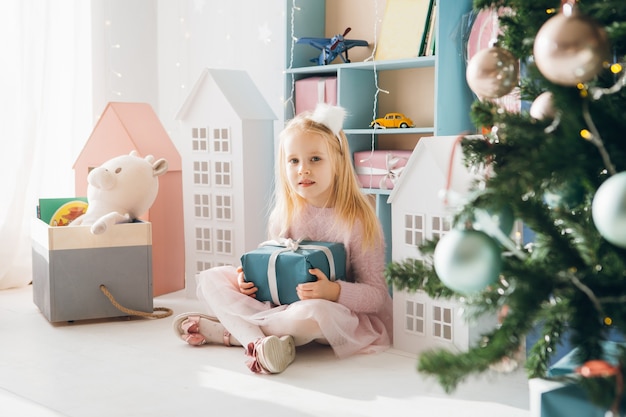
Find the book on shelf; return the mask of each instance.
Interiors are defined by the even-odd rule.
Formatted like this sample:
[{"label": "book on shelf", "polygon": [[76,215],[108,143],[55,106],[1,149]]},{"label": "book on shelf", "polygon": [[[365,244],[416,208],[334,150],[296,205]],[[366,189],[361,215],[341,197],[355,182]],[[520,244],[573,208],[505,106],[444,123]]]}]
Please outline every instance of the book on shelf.
[{"label": "book on shelf", "polygon": [[86,212],[88,206],[86,197],[71,197],[67,198],[40,198],[37,208],[37,217],[50,226],[65,226],[78,217]]},{"label": "book on shelf", "polygon": [[435,55],[436,22],[437,14],[437,7],[436,0],[433,0],[432,5],[429,24],[428,29],[428,34],[425,40],[425,44],[423,56],[431,56]]},{"label": "book on shelf", "polygon": [[378,43],[376,49],[375,60],[392,60],[419,57],[427,33],[434,0],[387,0]]},{"label": "book on shelf", "polygon": [[436,0],[430,0],[430,2],[424,29],[420,46],[419,56],[427,56],[431,55],[429,47],[430,46],[435,33],[436,5]]}]

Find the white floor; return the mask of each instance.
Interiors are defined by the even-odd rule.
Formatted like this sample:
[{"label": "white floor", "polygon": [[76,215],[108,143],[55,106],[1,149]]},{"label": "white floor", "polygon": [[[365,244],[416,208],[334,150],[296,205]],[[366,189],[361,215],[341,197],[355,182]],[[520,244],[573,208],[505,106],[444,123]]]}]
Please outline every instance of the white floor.
[{"label": "white floor", "polygon": [[[157,320],[136,318],[53,324],[48,322],[33,303],[31,287],[0,291],[0,416],[52,417],[69,416],[76,417],[220,415],[236,416],[247,415],[280,417],[315,416],[398,416],[529,417],[528,383],[522,370],[507,374],[490,374],[471,379],[459,387],[453,395],[446,395],[434,379],[421,377],[416,371],[416,359],[393,349],[378,355],[361,355],[341,360],[335,358],[326,346],[310,346],[298,349],[296,360],[284,373],[277,375],[255,375],[245,367],[243,349],[214,346],[192,347],[177,339],[171,329],[172,317]],[[199,309],[198,302],[180,292],[156,298],[154,305],[172,308],[175,314]]]}]

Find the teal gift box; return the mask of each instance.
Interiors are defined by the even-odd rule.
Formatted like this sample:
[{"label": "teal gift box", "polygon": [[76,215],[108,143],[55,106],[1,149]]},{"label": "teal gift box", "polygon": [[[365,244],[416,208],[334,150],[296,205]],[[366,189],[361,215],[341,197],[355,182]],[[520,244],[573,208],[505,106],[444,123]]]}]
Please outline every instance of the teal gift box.
[{"label": "teal gift box", "polygon": [[[529,381],[530,395],[530,405],[531,417],[571,417],[575,416],[594,417],[605,417],[606,410],[592,403],[583,387],[574,381],[561,381],[536,378]],[[560,359],[549,369],[548,376],[555,378],[574,375],[576,370],[581,364],[577,357],[576,347]],[[604,354],[603,359],[615,366],[618,362],[619,348],[622,343],[607,341],[602,343]],[[625,399],[622,399],[621,413],[624,412]]]},{"label": "teal gift box", "polygon": [[[574,373],[577,368],[582,365],[577,358],[577,349],[576,347],[551,366],[548,371],[548,376],[555,377],[566,375]],[[619,347],[625,344],[611,341],[606,341],[601,343],[603,352],[604,354],[603,359],[613,365],[617,365],[619,361]]]},{"label": "teal gift box", "polygon": [[261,301],[270,301],[275,305],[289,304],[299,300],[296,291],[297,285],[302,283],[316,281],[316,277],[308,272],[310,268],[317,268],[323,271],[330,280],[345,280],[346,253],[344,245],[339,243],[312,241],[296,241],[289,239],[279,239],[281,240],[264,242],[256,249],[243,255],[241,261],[246,281],[253,282],[258,289],[255,297]]},{"label": "teal gift box", "polygon": [[[529,379],[530,403],[530,417],[605,417],[607,410],[592,403],[584,389],[579,385],[575,383],[554,381],[539,378]],[[624,401],[622,401],[621,412],[623,416],[624,408]]]}]

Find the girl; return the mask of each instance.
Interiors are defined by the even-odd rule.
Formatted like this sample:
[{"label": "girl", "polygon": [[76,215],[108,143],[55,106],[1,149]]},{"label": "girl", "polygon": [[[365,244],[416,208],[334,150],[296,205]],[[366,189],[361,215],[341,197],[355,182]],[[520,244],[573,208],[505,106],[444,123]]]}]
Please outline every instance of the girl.
[{"label": "girl", "polygon": [[315,341],[331,345],[337,356],[343,357],[356,353],[378,352],[389,348],[392,329],[392,303],[384,277],[384,240],[378,220],[369,202],[359,188],[353,169],[347,140],[342,128],[345,112],[341,107],[319,105],[313,113],[307,112],[294,117],[281,133],[276,163],[277,179],[274,208],[269,218],[269,234],[272,240],[280,237],[344,243],[346,250],[346,281],[331,281],[320,269],[311,269],[310,273],[317,277],[317,281],[298,285],[297,292],[300,301],[287,305],[276,306],[255,299],[256,288],[252,282],[246,282],[241,267],[218,267],[201,272],[198,276],[198,297],[206,303],[212,315],[189,313],[178,315],[173,322],[176,333],[190,344],[220,343],[245,347],[248,367],[256,373],[280,373],[295,359],[295,347]]}]

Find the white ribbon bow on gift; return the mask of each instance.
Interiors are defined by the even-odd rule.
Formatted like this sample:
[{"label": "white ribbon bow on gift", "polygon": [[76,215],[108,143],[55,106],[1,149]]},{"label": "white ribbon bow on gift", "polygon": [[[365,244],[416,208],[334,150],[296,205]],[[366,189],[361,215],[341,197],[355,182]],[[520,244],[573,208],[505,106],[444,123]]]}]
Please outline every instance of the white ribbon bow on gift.
[{"label": "white ribbon bow on gift", "polygon": [[[405,167],[396,167],[399,161],[406,160],[406,158],[393,156],[392,152],[386,153],[385,168],[366,167],[360,166],[356,167],[356,171],[357,175],[380,175],[382,176],[379,183],[379,188],[387,190],[387,178],[395,185]],[[365,162],[372,159],[370,158],[360,160],[360,162]]]},{"label": "white ribbon bow on gift", "polygon": [[276,270],[276,259],[281,253],[290,251],[295,252],[299,249],[320,250],[325,254],[328,260],[330,268],[330,280],[334,282],[336,278],[334,258],[332,251],[328,247],[319,245],[301,245],[300,243],[303,239],[294,240],[290,238],[278,238],[280,239],[266,241],[260,244],[259,247],[266,246],[279,246],[283,248],[274,251],[271,255],[268,264],[268,285],[272,300],[275,305],[281,305],[278,293],[278,288]]}]

